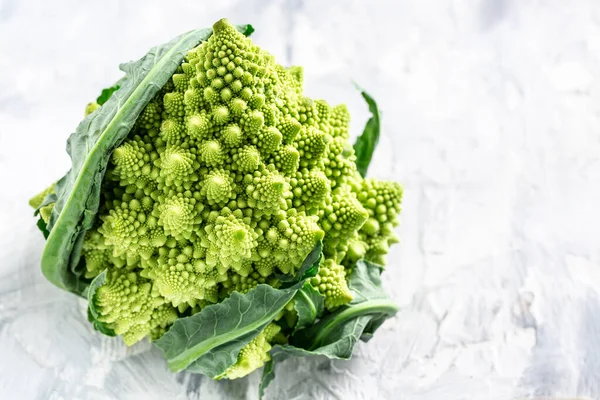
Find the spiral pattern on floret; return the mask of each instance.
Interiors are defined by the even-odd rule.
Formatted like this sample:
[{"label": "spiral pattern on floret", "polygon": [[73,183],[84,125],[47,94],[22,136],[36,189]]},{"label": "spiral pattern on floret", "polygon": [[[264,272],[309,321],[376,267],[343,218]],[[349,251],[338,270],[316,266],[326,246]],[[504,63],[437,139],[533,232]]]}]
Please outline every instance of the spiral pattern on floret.
[{"label": "spiral pattern on floret", "polygon": [[325,298],[325,306],[328,310],[332,310],[351,301],[354,298],[347,285],[345,268],[342,265],[338,264],[332,259],[326,259],[321,264],[317,276],[311,279],[312,286],[318,290]]}]

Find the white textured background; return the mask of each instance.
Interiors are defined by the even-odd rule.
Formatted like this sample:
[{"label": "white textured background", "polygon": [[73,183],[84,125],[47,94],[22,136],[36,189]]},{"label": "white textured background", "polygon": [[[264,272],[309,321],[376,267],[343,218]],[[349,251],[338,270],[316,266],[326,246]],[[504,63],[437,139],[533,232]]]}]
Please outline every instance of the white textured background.
[{"label": "white textured background", "polygon": [[307,95],[336,103],[346,101],[354,115],[353,134],[360,133],[368,112],[351,83],[353,79],[372,93],[383,110],[383,135],[370,175],[402,181],[406,192],[400,233],[404,242],[393,250],[385,276],[388,293],[404,307],[395,319],[387,322],[369,344],[360,344],[353,361],[343,362],[320,359],[287,362],[279,367],[277,382],[269,388],[268,399],[313,399],[500,400],[547,395],[600,397],[600,81],[600,3],[595,0],[503,0],[277,1],[273,0],[163,1],[0,0],[0,399],[255,399],[259,373],[234,382],[213,382],[198,376],[169,374],[159,352],[144,344],[128,349],[120,342],[92,332],[80,301],[45,282],[38,267],[43,241],[25,201],[33,194],[64,173],[69,165],[64,142],[81,118],[85,104],[119,77],[118,63],[141,57],[149,48],[189,29],[208,26],[224,15],[237,23],[250,22],[257,28],[253,38],[283,63],[304,65]]}]

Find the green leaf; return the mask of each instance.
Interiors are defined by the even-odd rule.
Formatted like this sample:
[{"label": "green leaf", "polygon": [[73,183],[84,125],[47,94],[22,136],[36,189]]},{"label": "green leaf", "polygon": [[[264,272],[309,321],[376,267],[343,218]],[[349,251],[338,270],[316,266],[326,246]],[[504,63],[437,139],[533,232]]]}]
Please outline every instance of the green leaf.
[{"label": "green leaf", "polygon": [[[271,359],[265,363],[259,384],[259,400],[262,400],[266,389],[269,385],[275,378],[275,370],[274,372],[275,363],[283,360],[276,360],[275,357],[277,351],[275,348],[270,351]],[[280,345],[275,347],[280,348]]]},{"label": "green leaf", "polygon": [[48,239],[48,235],[50,235],[50,233],[46,224],[46,221],[43,220],[41,216],[38,220],[38,221],[36,224],[38,228],[44,237],[44,239]]},{"label": "green leaf", "polygon": [[372,116],[367,122],[362,134],[357,139],[353,147],[355,151],[357,169],[361,176],[365,177],[380,136],[380,114],[375,100],[366,92],[358,87],[363,97],[367,103]]},{"label": "green leaf", "polygon": [[[208,306],[192,316],[177,319],[171,327],[161,338],[154,342],[163,352],[170,369],[175,372],[185,369],[189,371],[201,373],[215,379],[236,362],[240,350],[260,333],[276,317],[303,286],[306,277],[284,288],[278,289],[261,283],[245,294],[234,292],[230,297],[219,303]],[[320,241],[302,263],[302,268],[308,270],[314,268],[319,269],[321,245]],[[313,255],[318,250],[319,256]]]},{"label": "green leaf", "polygon": [[49,231],[48,231],[46,222],[40,217],[37,222],[36,224],[38,228],[42,233],[45,239],[47,239],[49,235]]},{"label": "green leaf", "polygon": [[318,267],[320,263],[322,256],[322,241],[319,241],[307,256],[295,275],[291,275],[275,274],[276,278],[282,282],[287,283],[291,283],[293,284],[299,281],[316,276],[318,271]]},{"label": "green leaf", "polygon": [[[84,118],[67,142],[67,151],[71,157],[72,166],[68,173],[55,185],[57,201],[46,227],[50,232],[41,260],[43,273],[50,282],[63,289],[81,295],[90,281],[83,276],[84,263],[81,259],[81,248],[85,234],[92,226],[99,207],[101,184],[111,153],[126,137],[145,106],[158,92],[171,77],[184,58],[186,52],[211,35],[211,28],[191,31],[179,36],[166,44],[154,47],[141,60],[120,65],[126,76],[119,81],[120,89],[114,92],[101,108]],[[237,28],[243,32],[249,29],[246,25]]]},{"label": "green leaf", "polygon": [[300,283],[281,291],[263,283],[245,294],[235,292],[223,302],[208,306],[200,312],[189,317],[177,319],[172,326],[161,338],[154,342],[163,352],[170,369],[175,372],[186,369],[214,378],[220,375],[230,366],[236,362],[239,351],[263,330],[277,315],[294,296],[302,284]]},{"label": "green leaf", "polygon": [[300,330],[293,334],[288,345],[282,345],[274,346],[271,352],[272,359],[265,367],[259,388],[259,394],[261,398],[267,386],[274,379],[276,363],[290,357],[297,357],[319,355],[323,355],[333,359],[349,359],[352,355],[353,350],[359,339],[368,340],[382,323],[396,313],[398,308],[386,295],[381,285],[381,269],[378,265],[370,263],[364,260],[359,260],[354,268],[349,281],[349,287],[355,297],[349,304],[322,318],[315,324]]},{"label": "green leaf", "polygon": [[293,338],[291,344],[298,347],[334,358],[347,359],[351,357],[354,346],[371,320],[373,316],[392,315],[396,313],[398,309],[396,305],[389,300],[381,300],[377,299],[364,302],[353,306],[345,307],[342,311],[329,315],[318,323],[296,333]]},{"label": "green leaf", "polygon": [[298,347],[334,358],[351,358],[353,347],[373,318],[379,318],[383,316],[389,317],[395,314],[398,308],[387,296],[383,290],[380,277],[381,271],[378,266],[363,260],[359,260],[356,265],[350,278],[349,287],[353,294],[353,299],[348,305],[325,317],[316,324],[299,331],[292,337],[291,344]]},{"label": "green leaf", "polygon": [[386,314],[382,314],[379,316],[374,316],[368,323],[364,329],[361,335],[360,340],[364,342],[368,342],[369,340],[373,338],[375,332],[390,316]]},{"label": "green leaf", "polygon": [[241,32],[247,37],[248,37],[255,31],[254,27],[250,24],[246,24],[248,25],[240,26],[244,28],[242,29],[237,29]]},{"label": "green leaf", "polygon": [[98,105],[102,105],[108,101],[115,91],[117,91],[120,87],[119,83],[114,85],[114,86],[107,88],[103,89],[100,95],[97,99],[96,102]]},{"label": "green leaf", "polygon": [[310,283],[305,282],[302,288],[298,291],[294,297],[294,308],[298,316],[298,320],[295,327],[294,331],[305,328],[314,323],[317,318],[322,316],[324,309],[324,298]]},{"label": "green leaf", "polygon": [[94,329],[105,335],[110,336],[115,336],[114,330],[106,326],[106,324],[98,320],[99,314],[96,303],[96,293],[99,287],[103,285],[106,279],[107,274],[107,270],[105,270],[94,278],[89,286],[86,291],[88,302],[88,320],[94,325]]},{"label": "green leaf", "polygon": [[382,266],[363,259],[357,261],[349,280],[349,287],[353,293],[354,296],[352,301],[350,302],[350,306],[374,299],[389,299],[382,287],[381,274],[383,270]]}]

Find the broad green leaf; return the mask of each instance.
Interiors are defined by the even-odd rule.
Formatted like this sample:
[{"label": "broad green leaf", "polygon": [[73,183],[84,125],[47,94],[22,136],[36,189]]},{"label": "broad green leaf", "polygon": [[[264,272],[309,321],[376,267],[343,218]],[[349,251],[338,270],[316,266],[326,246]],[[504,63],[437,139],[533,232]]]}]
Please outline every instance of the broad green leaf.
[{"label": "broad green leaf", "polygon": [[89,286],[86,291],[88,302],[88,320],[94,325],[94,329],[105,335],[110,336],[115,336],[115,333],[113,329],[109,328],[102,322],[98,320],[99,314],[96,303],[96,292],[104,283],[106,279],[107,274],[107,270],[105,270],[94,278]]},{"label": "broad green leaf", "polygon": [[294,297],[294,308],[298,316],[298,320],[294,329],[294,331],[305,328],[314,323],[317,318],[320,318],[324,310],[324,298],[310,283],[305,282],[302,288],[298,291]]},{"label": "broad green leaf", "polygon": [[351,305],[363,303],[363,302],[375,299],[389,299],[382,287],[381,276],[383,269],[380,265],[362,259],[357,261],[349,280],[349,287],[353,293],[354,297],[350,304]]},{"label": "broad green leaf", "polygon": [[163,352],[170,369],[175,372],[186,369],[214,378],[220,375],[230,366],[235,363],[240,350],[262,331],[277,315],[293,297],[303,283],[299,283],[282,291],[265,284],[259,285],[245,294],[235,292],[228,298],[220,303],[208,306],[200,312],[189,317],[177,319],[173,325],[161,338],[154,342]]},{"label": "broad green leaf", "polygon": [[[126,137],[142,110],[170,78],[181,63],[187,51],[208,38],[212,31],[208,29],[190,31],[177,37],[168,43],[153,48],[140,60],[121,65],[121,69],[125,72],[125,77],[119,81],[120,89],[114,92],[101,108],[84,118],[67,142],[67,151],[71,157],[72,167],[69,171],[55,186],[57,201],[46,228],[50,231],[41,261],[42,270],[47,279],[58,287],[81,295],[90,281],[83,277],[84,263],[81,259],[81,248],[86,231],[92,227],[99,205],[101,185],[108,161],[112,152]],[[237,28],[243,32],[247,30],[248,26],[241,26]]]},{"label": "broad green leaf", "polygon": [[323,355],[333,359],[349,359],[352,355],[353,350],[359,339],[369,340],[377,328],[388,318],[392,316],[397,312],[398,308],[387,296],[383,290],[380,277],[381,270],[379,266],[360,259],[354,268],[349,281],[349,287],[355,297],[349,304],[322,318],[315,324],[300,330],[293,334],[288,345],[276,345],[271,351],[272,360],[265,366],[258,393],[262,397],[267,386],[274,379],[276,363],[290,357],[297,357],[317,355]]},{"label": "broad green leaf", "polygon": [[365,177],[372,158],[373,154],[378,142],[380,133],[380,115],[379,110],[375,101],[367,92],[359,88],[363,97],[369,106],[369,110],[372,115],[368,121],[361,135],[357,139],[353,147],[355,151],[357,169],[361,176]]}]

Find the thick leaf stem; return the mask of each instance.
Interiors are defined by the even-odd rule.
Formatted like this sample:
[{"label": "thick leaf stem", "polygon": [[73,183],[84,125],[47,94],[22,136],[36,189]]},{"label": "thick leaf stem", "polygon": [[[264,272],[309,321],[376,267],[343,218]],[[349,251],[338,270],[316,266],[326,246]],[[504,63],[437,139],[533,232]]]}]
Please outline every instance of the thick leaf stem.
[{"label": "thick leaf stem", "polygon": [[321,342],[331,334],[337,327],[345,322],[363,315],[382,314],[393,315],[400,309],[397,305],[391,301],[386,299],[378,299],[364,302],[353,306],[349,306],[330,321],[318,332],[309,350],[313,350],[319,347]]}]

